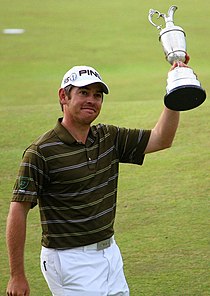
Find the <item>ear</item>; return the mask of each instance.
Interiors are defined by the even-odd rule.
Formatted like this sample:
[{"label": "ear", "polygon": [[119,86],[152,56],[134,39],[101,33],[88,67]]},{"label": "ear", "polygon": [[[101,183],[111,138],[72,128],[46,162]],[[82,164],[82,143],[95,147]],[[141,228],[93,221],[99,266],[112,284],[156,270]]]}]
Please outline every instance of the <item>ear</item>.
[{"label": "ear", "polygon": [[60,104],[62,105],[66,104],[66,96],[65,92],[63,88],[60,88],[58,92]]}]

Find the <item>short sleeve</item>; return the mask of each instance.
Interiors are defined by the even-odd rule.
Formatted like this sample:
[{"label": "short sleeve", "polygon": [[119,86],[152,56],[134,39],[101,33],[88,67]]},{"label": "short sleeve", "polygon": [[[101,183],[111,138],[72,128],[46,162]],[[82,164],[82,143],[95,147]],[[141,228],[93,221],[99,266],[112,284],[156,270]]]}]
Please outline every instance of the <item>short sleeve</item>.
[{"label": "short sleeve", "polygon": [[20,166],[17,178],[14,186],[13,193],[12,201],[27,201],[33,203],[32,207],[36,205],[38,197],[41,193],[45,183],[49,180],[48,176],[46,163],[45,159],[41,153],[36,145],[31,145],[24,153]]}]

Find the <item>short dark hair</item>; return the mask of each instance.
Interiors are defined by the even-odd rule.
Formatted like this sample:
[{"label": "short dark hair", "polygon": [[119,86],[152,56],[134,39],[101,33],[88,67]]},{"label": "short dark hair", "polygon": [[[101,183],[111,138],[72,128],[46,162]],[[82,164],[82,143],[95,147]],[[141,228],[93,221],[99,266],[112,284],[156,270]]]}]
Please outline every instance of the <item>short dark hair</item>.
[{"label": "short dark hair", "polygon": [[70,92],[73,87],[72,85],[69,85],[65,87],[64,90],[65,94],[69,97]]},{"label": "short dark hair", "polygon": [[[72,85],[69,85],[65,87],[64,90],[66,96],[70,99],[70,92],[73,87]],[[60,102],[61,108],[62,112],[63,110],[63,106]]]}]

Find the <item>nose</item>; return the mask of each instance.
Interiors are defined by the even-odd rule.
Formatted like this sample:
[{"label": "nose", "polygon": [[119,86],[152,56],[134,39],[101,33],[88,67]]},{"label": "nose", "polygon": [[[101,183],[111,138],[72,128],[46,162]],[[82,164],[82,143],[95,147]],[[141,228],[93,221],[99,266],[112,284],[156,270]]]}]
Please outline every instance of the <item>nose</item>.
[{"label": "nose", "polygon": [[93,95],[89,95],[87,98],[86,102],[90,104],[92,104],[94,101],[94,96]]},{"label": "nose", "polygon": [[90,93],[87,98],[87,102],[89,103],[93,103],[96,102],[97,98],[95,94],[94,93]]}]

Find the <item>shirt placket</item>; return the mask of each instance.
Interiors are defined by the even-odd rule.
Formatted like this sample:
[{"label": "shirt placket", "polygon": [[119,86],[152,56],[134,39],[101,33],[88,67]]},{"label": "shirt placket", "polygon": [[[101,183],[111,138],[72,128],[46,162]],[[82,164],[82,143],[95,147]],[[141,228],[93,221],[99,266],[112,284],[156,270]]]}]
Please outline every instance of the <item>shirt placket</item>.
[{"label": "shirt placket", "polygon": [[86,155],[88,168],[91,170],[95,170],[96,169],[97,161],[97,157],[96,153],[97,149],[91,149],[91,146],[95,145],[94,144],[94,140],[92,138],[88,138],[87,142],[85,146]]}]

